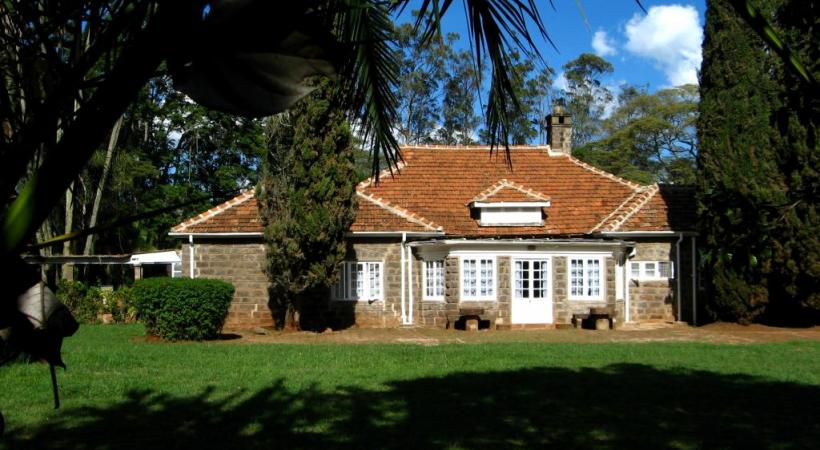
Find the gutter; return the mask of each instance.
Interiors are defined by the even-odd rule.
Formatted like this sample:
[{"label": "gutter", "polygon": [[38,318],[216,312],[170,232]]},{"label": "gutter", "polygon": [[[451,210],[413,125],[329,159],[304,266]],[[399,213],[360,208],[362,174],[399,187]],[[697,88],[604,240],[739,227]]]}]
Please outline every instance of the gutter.
[{"label": "gutter", "polygon": [[411,231],[355,231],[346,233],[346,236],[359,237],[404,237],[403,239],[407,237],[432,237],[444,235],[444,231],[425,232]]},{"label": "gutter", "polygon": [[194,237],[193,233],[188,235],[190,248],[189,255],[189,270],[190,278],[193,279],[195,278],[195,269],[194,271],[195,262],[194,251],[195,253]]},{"label": "gutter", "polygon": [[405,300],[405,279],[406,275],[405,273],[406,269],[405,264],[406,233],[403,232],[401,235],[400,254],[401,278],[400,288],[401,292],[400,296],[401,314],[401,321],[403,325],[407,325],[407,318]]},{"label": "gutter", "polygon": [[681,245],[684,237],[684,233],[679,233],[678,239],[676,243],[676,253],[675,274],[677,289],[676,302],[677,300],[677,321],[682,321],[681,304],[681,267],[680,263],[681,259],[680,255]]},{"label": "gutter", "polygon": [[697,326],[697,274],[696,251],[696,239],[692,236],[691,243],[691,254],[692,262],[691,267],[692,289],[693,325]]}]

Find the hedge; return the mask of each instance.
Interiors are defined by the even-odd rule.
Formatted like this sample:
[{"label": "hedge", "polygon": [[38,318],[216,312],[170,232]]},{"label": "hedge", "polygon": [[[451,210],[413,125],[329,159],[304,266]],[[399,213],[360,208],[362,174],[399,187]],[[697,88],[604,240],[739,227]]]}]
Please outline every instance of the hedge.
[{"label": "hedge", "polygon": [[209,279],[167,278],[149,278],[136,281],[132,291],[138,317],[144,324],[148,333],[168,340],[199,340],[216,338],[223,326],[234,291],[234,286],[224,281]]}]

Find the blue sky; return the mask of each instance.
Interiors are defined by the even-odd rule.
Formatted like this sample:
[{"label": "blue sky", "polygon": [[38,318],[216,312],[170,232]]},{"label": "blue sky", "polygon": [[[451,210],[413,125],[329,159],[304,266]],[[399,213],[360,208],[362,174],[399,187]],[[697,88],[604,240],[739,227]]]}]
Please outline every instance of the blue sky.
[{"label": "blue sky", "polygon": [[[612,63],[615,69],[613,74],[604,80],[605,84],[615,87],[623,83],[646,86],[652,91],[688,82],[696,82],[695,72],[700,64],[700,47],[705,6],[705,0],[683,1],[642,1],[649,14],[645,14],[633,0],[554,0],[555,10],[551,8],[548,1],[540,0],[542,15],[550,36],[557,47],[557,51],[547,43],[540,45],[542,55],[548,64],[560,73],[562,64],[585,52],[598,54]],[[454,2],[453,10],[448,12],[443,25],[445,31],[455,31],[465,37],[466,27],[460,2]],[[590,26],[585,25],[584,18],[577,7],[580,2]],[[554,86],[561,88],[560,78]]]}]

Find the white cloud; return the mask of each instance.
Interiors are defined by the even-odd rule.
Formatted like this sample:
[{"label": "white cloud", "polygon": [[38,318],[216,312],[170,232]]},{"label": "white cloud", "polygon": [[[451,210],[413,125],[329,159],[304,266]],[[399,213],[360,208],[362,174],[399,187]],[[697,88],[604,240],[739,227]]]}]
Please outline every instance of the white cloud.
[{"label": "white cloud", "polygon": [[562,91],[567,92],[569,88],[568,85],[568,81],[564,72],[562,70],[554,80],[552,84],[552,88],[558,90]]},{"label": "white cloud", "polygon": [[617,51],[613,43],[604,30],[599,30],[594,33],[591,45],[597,55],[602,57],[615,55]]},{"label": "white cloud", "polygon": [[625,32],[627,39],[625,47],[628,51],[651,60],[664,72],[670,85],[675,86],[688,83],[697,83],[697,72],[702,61],[701,47],[703,36],[703,30],[699,22],[698,11],[692,6],[672,5],[652,6],[646,15],[636,14],[626,24]]}]

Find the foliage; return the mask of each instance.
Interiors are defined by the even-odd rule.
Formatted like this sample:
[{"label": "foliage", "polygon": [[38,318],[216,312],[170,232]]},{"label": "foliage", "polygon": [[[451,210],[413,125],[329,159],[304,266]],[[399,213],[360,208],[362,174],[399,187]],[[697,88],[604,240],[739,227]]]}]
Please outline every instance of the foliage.
[{"label": "foliage", "polygon": [[[711,310],[719,318],[742,321],[771,320],[791,323],[820,321],[820,294],[816,288],[820,281],[820,221],[817,208],[820,184],[817,144],[818,138],[817,123],[820,113],[817,96],[803,90],[801,82],[763,42],[752,29],[737,16],[727,0],[710,2],[707,12],[698,135],[701,146],[699,160],[699,209],[705,259],[704,266]],[[820,52],[816,44],[817,3],[779,0],[770,0],[760,5],[763,16],[769,18],[801,60],[811,62],[809,69],[815,75],[820,73]]]},{"label": "foliage", "polygon": [[277,326],[299,326],[302,309],[310,309],[315,291],[328,287],[335,281],[338,266],[346,254],[345,236],[355,217],[355,182],[351,136],[341,104],[344,93],[330,79],[316,80],[318,87],[313,93],[294,106],[288,114],[272,119],[268,154],[264,164],[264,172],[257,194],[267,247],[267,272],[270,283],[270,300]]},{"label": "foliage", "polygon": [[131,293],[138,317],[144,323],[148,333],[169,340],[194,340],[213,339],[217,337],[223,326],[234,292],[234,286],[224,281],[211,279],[165,278],[147,278],[136,281]]},{"label": "foliage", "polygon": [[84,324],[98,323],[98,316],[103,310],[103,296],[100,288],[92,286],[90,287],[79,281],[60,280],[56,294],[57,298],[66,306],[78,322]]},{"label": "foliage", "polygon": [[122,286],[115,290],[103,291],[104,307],[103,305],[102,313],[111,314],[114,323],[126,323],[135,321],[137,315],[134,298],[133,288],[126,286]]},{"label": "foliage", "polygon": [[641,183],[661,182],[679,184],[693,184],[695,180],[695,161],[697,154],[696,124],[698,103],[698,85],[686,85],[667,89],[651,94],[627,86],[619,97],[619,105],[611,115],[602,121],[601,138],[573,150],[573,155],[608,172]]}]

